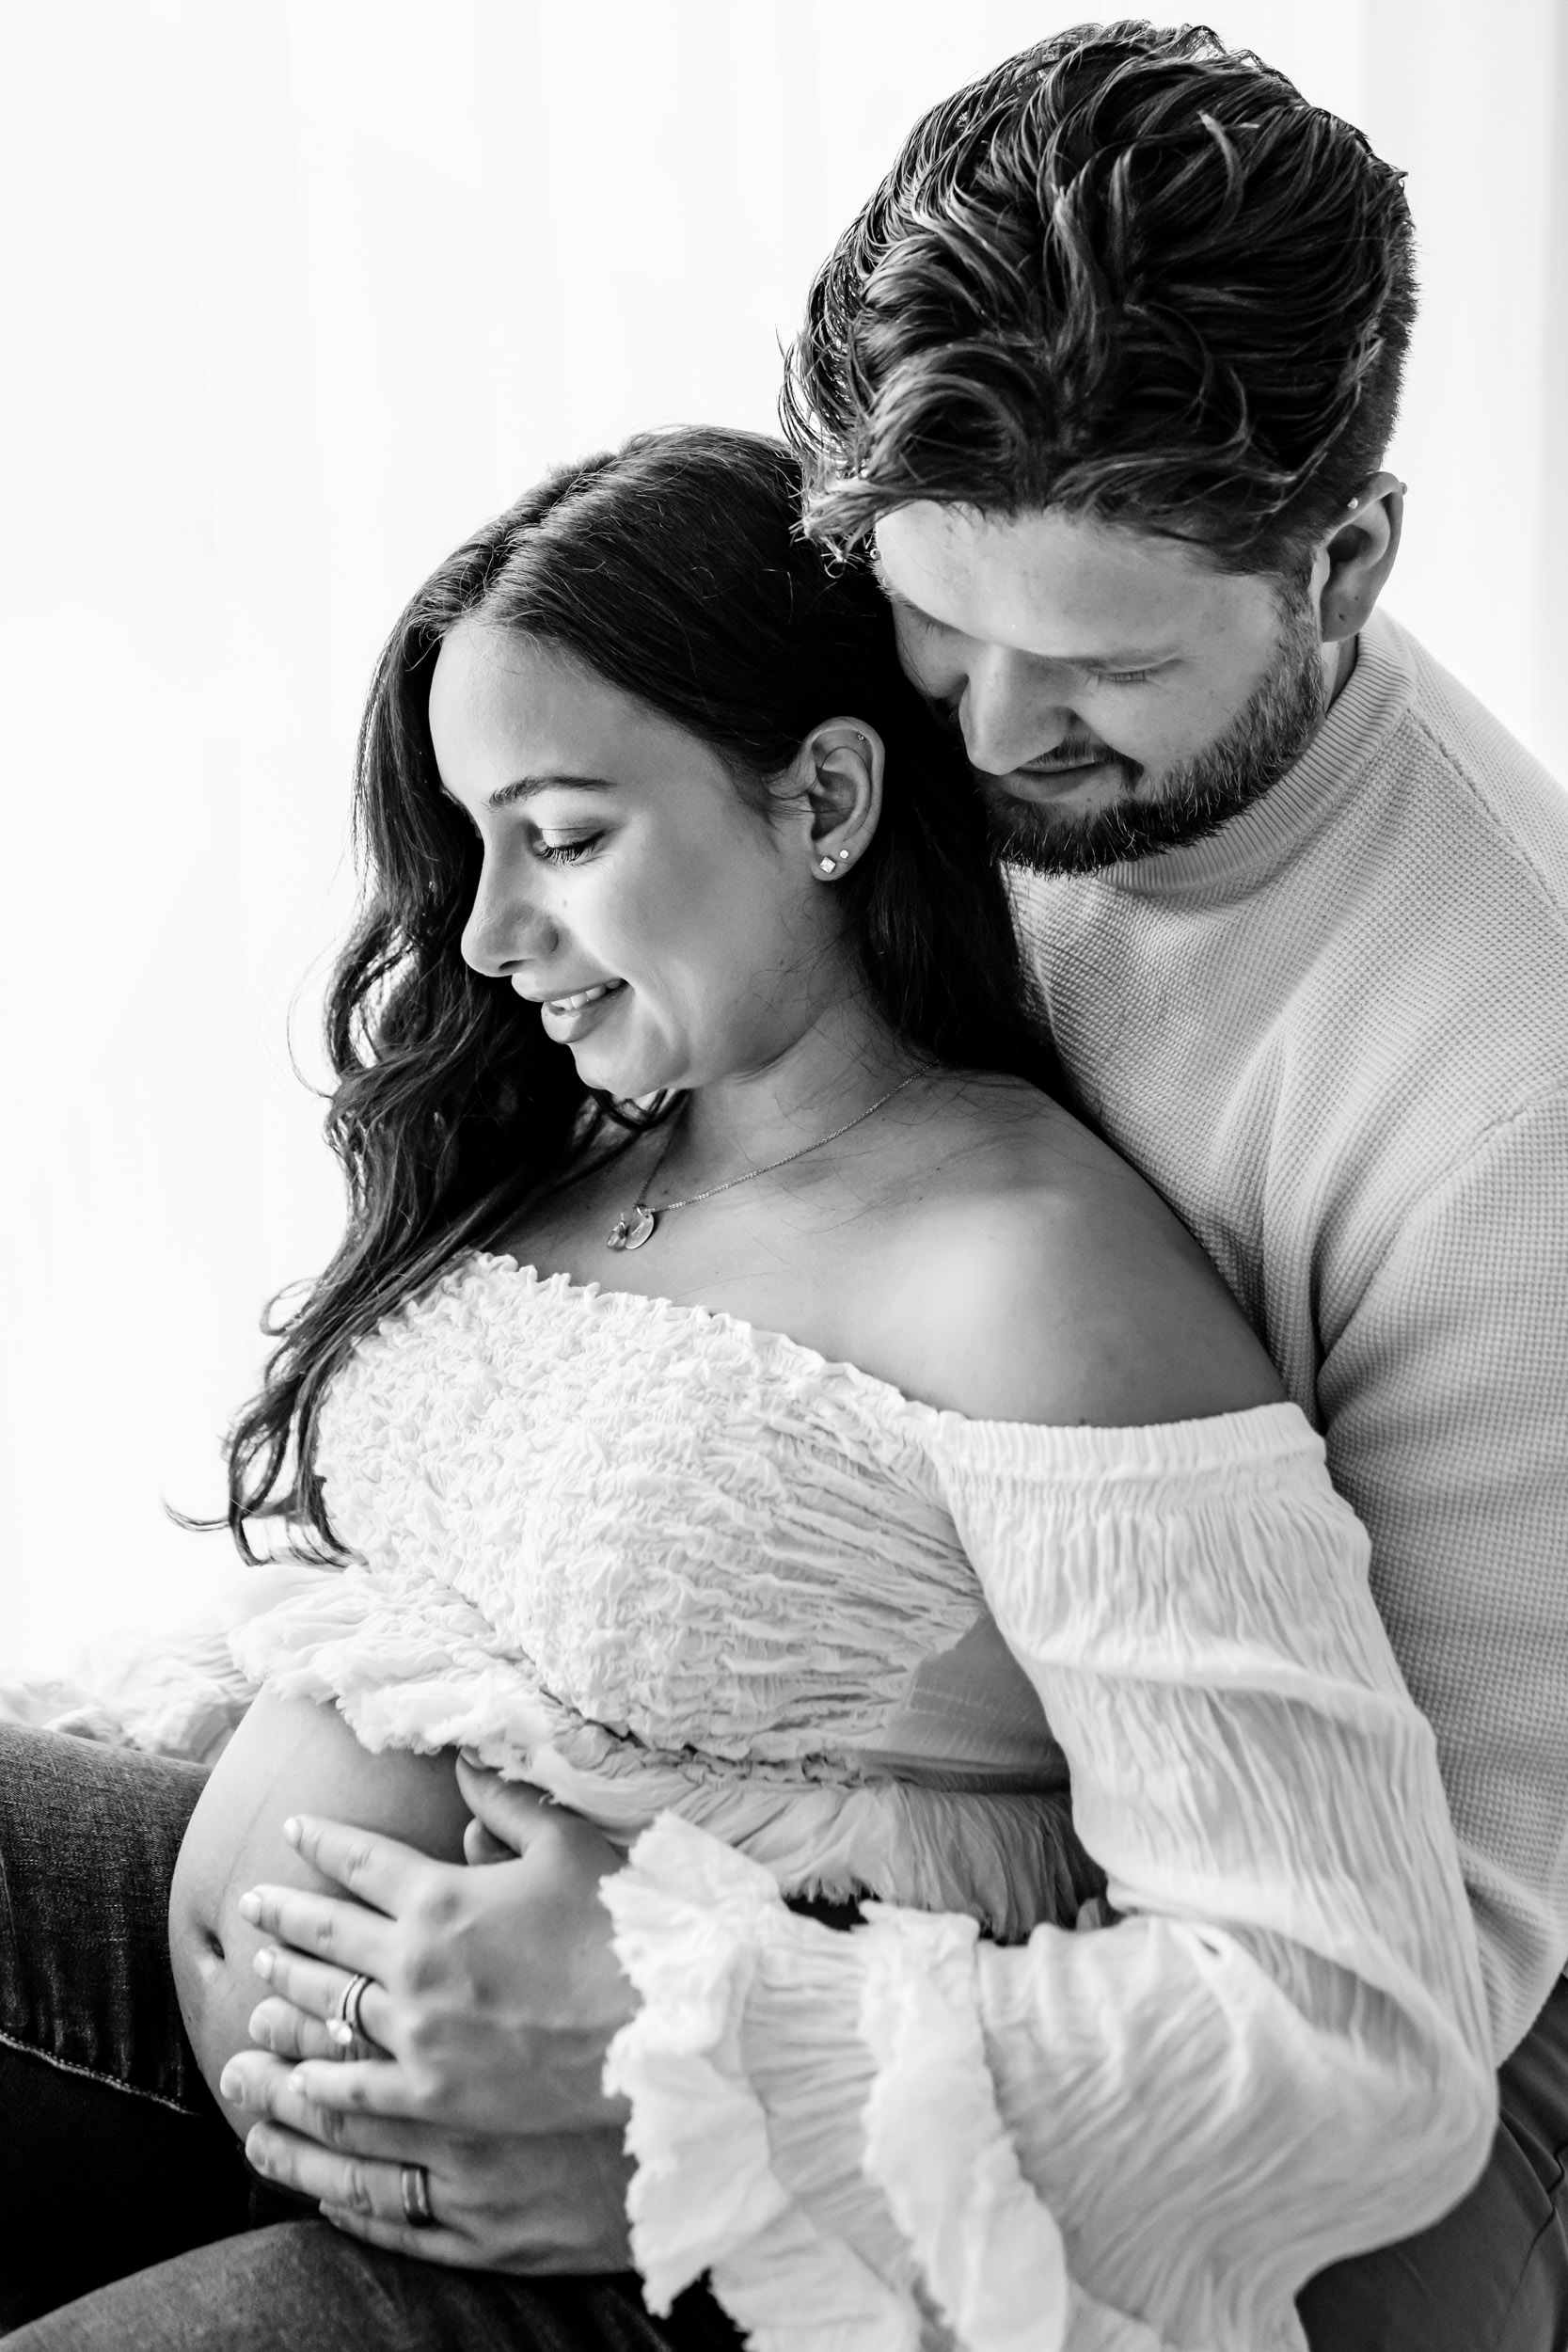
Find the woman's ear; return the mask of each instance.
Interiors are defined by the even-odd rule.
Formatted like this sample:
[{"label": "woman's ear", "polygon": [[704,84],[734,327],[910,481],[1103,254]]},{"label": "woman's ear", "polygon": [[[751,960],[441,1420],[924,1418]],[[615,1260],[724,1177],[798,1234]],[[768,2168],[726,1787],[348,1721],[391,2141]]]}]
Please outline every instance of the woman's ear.
[{"label": "woman's ear", "polygon": [[800,816],[798,839],[817,882],[830,882],[849,875],[871,842],[880,817],[885,750],[879,735],[863,722],[836,717],[815,727],[800,748],[794,798]]},{"label": "woman's ear", "polygon": [[1320,544],[1314,565],[1314,583],[1324,643],[1339,642],[1354,637],[1368,621],[1393,565],[1400,543],[1405,485],[1389,472],[1379,472],[1363,485]]}]

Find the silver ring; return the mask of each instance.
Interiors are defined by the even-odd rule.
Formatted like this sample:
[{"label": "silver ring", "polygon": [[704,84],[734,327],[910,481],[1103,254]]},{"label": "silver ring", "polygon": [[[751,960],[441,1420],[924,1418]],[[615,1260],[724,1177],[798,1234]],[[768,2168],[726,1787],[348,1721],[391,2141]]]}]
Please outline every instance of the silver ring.
[{"label": "silver ring", "polygon": [[369,1974],[359,1973],[352,1977],[334,1997],[328,2016],[330,2037],[343,2049],[350,2049],[356,2037],[370,2038],[362,2026],[360,2011],[364,1994],[374,1980]]},{"label": "silver ring", "polygon": [[414,2229],[424,2229],[436,2226],[436,2217],[430,2201],[428,2170],[423,2165],[404,2163],[401,2168],[400,2185],[403,2208],[407,2226]]}]

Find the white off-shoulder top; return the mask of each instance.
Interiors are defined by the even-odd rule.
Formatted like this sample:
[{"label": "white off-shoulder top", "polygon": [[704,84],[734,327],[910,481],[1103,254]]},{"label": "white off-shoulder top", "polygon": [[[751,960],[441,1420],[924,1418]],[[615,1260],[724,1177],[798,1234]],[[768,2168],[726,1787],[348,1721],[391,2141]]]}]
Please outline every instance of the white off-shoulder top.
[{"label": "white off-shoulder top", "polygon": [[[760,2352],[1300,2351],[1294,2292],[1327,2262],[1422,2228],[1461,2197],[1486,2160],[1496,2106],[1479,1960],[1429,1729],[1405,1691],[1369,1591],[1366,1536],[1327,1482],[1321,1441],[1293,1405],[1153,1428],[1082,1429],[971,1422],[728,1317],[572,1282],[476,1254],[364,1341],[326,1402],[319,1455],[335,1526],[360,1564],[242,1629],[237,1661],[276,1692],[335,1699],[366,1744],[466,1745],[589,1813],[632,1850],[604,1891],[641,2010],[612,2045],[606,2084],[630,2099],[633,2249],[655,2311],[702,2274]],[[1083,1934],[1052,1835],[1066,1763],[1078,1835],[1107,1874],[1116,1924]],[[788,1894],[878,1896],[850,1934],[785,1907]]]},{"label": "white off-shoulder top", "polygon": [[360,1345],[325,1401],[317,1457],[335,1530],[359,1563],[244,1627],[234,1646],[241,1668],[279,1695],[335,1701],[366,1746],[468,1747],[501,1772],[540,1785],[623,1844],[673,1810],[767,1866],[784,1895],[837,1900],[861,1895],[972,1915],[996,1936],[1021,1938],[1042,1917],[1072,1923],[1087,1883],[1063,1837],[1069,1771],[1031,1683],[999,1635],[956,1525],[928,1440],[942,1417],[848,1365],[833,1365],[787,1337],[663,1300],[581,1285],[484,1254],[470,1257]]}]

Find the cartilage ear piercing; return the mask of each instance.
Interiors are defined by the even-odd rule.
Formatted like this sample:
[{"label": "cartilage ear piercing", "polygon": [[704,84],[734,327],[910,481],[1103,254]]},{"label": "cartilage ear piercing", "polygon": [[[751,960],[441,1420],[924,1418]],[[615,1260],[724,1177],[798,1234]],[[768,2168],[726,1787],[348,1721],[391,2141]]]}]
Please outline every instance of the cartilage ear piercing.
[{"label": "cartilage ear piercing", "polygon": [[837,854],[836,863],[841,866],[848,861],[850,852],[846,849],[840,850]]}]

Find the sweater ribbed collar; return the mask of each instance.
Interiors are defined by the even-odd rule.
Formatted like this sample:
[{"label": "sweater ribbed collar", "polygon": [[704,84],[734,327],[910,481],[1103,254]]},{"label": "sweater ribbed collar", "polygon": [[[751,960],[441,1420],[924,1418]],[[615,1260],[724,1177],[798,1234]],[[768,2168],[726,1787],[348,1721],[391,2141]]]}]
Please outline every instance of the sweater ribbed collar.
[{"label": "sweater ribbed collar", "polygon": [[1145,898],[1227,897],[1243,895],[1275,871],[1298,847],[1323,828],[1391,738],[1411,704],[1416,681],[1407,645],[1398,623],[1376,611],[1359,635],[1355,667],[1303,755],[1265,795],[1207,837],[1171,850],[1102,868],[1096,879],[1118,891]]}]

